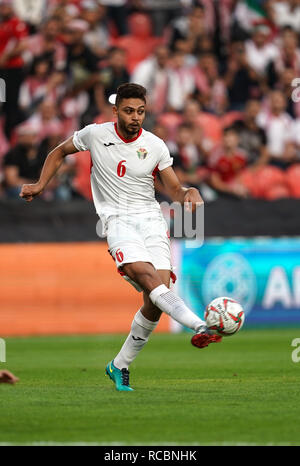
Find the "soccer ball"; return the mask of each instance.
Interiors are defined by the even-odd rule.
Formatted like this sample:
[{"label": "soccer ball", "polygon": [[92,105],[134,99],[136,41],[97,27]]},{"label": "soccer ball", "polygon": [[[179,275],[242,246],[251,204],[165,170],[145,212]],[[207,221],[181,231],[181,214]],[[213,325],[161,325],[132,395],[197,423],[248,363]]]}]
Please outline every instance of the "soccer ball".
[{"label": "soccer ball", "polygon": [[205,314],[205,319],[208,329],[213,333],[224,336],[229,336],[234,334],[240,330],[243,324],[245,319],[245,315],[244,311],[242,307],[239,303],[232,299],[227,297],[219,297],[210,302],[210,304],[206,307]]}]

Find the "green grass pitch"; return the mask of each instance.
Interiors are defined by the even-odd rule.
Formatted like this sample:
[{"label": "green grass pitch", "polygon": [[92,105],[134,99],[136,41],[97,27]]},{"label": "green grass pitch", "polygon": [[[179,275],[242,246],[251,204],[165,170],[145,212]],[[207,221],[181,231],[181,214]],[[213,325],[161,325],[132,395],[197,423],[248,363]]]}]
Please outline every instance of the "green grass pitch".
[{"label": "green grass pitch", "polygon": [[14,386],[0,384],[0,444],[65,443],[115,445],[254,445],[300,445],[300,364],[292,361],[292,340],[300,336],[300,328],[293,329],[243,330],[237,335],[223,339],[223,343],[215,344],[200,350],[190,345],[190,334],[170,335],[155,334],[131,367],[131,384],[136,391],[124,393],[117,392],[109,378],[104,376],[105,364],[116,354],[125,337],[118,335],[22,338],[11,338],[6,340],[7,363],[0,363],[0,369],[8,369],[20,378],[20,382]]}]

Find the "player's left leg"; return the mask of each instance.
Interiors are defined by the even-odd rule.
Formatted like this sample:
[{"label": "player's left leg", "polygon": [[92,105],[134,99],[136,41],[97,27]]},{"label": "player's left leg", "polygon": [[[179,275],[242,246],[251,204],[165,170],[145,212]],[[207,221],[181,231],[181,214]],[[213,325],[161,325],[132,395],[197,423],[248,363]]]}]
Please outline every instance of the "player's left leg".
[{"label": "player's left leg", "polygon": [[[148,341],[151,334],[158,324],[162,312],[153,304],[148,295],[144,291],[144,302],[142,306],[135,315],[132,323],[130,332],[120,351],[111,363],[107,364],[106,372],[115,383],[117,390],[124,391],[130,391],[131,389],[129,382],[129,373],[128,368]],[[168,287],[170,282],[170,270],[159,270],[158,273],[162,282]]]}]

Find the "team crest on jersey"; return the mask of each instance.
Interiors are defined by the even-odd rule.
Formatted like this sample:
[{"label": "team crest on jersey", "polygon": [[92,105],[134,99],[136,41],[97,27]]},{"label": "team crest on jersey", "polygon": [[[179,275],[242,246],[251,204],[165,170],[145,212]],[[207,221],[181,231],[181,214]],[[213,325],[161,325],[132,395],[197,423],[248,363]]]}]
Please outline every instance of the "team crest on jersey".
[{"label": "team crest on jersey", "polygon": [[146,157],[148,153],[146,149],[145,148],[141,148],[137,150],[137,154],[139,158],[139,159],[144,160]]}]

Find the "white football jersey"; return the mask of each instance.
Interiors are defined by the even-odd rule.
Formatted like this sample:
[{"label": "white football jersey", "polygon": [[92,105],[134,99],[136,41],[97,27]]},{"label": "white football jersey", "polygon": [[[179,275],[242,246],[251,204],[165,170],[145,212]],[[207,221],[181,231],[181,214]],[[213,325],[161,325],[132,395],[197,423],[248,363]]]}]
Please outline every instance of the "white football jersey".
[{"label": "white football jersey", "polygon": [[172,165],[173,160],[165,143],[151,132],[141,129],[137,137],[127,142],[118,132],[116,123],[109,122],[102,124],[92,124],[74,133],[73,140],[74,146],[80,151],[90,150],[92,160],[91,177],[91,183],[93,198],[96,210],[101,219],[107,221],[110,216],[155,211],[161,210],[155,198],[154,180],[156,171],[161,171]]}]

